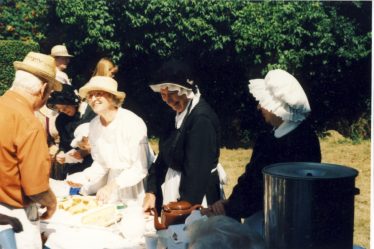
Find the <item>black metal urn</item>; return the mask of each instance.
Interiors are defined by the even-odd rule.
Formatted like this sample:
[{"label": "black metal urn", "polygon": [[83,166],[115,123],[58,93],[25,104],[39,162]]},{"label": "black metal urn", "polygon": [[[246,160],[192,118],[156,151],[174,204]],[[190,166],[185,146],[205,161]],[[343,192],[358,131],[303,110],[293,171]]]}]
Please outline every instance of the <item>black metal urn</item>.
[{"label": "black metal urn", "polygon": [[268,249],[353,249],[354,204],[354,196],[360,192],[355,186],[355,178],[358,174],[357,170],[344,166],[329,164],[296,162],[292,163],[282,163],[269,165],[263,169],[265,189],[264,202],[264,229],[265,241]]}]

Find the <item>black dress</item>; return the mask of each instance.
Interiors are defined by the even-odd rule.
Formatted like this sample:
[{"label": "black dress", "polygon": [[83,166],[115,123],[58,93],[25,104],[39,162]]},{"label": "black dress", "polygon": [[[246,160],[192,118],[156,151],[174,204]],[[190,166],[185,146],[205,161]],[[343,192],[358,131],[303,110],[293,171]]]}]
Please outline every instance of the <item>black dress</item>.
[{"label": "black dress", "polygon": [[219,179],[217,171],[210,173],[217,166],[220,150],[220,128],[217,116],[213,110],[204,99],[200,98],[200,100],[183,122],[180,128],[170,132],[166,139],[160,140],[159,146],[160,152],[156,160],[149,170],[149,174],[147,178],[146,192],[153,192],[156,196],[156,205],[159,209],[162,204],[162,195],[161,186],[165,179],[166,173],[169,167],[177,171],[181,172],[181,178],[179,190],[180,200],[188,201],[192,204],[201,204],[205,195],[209,205],[220,199]]},{"label": "black dress", "polygon": [[259,135],[254,147],[252,156],[250,162],[247,164],[245,172],[238,180],[238,182],[234,189],[225,206],[226,215],[236,219],[245,218],[250,216],[258,211],[263,210],[263,199],[264,191],[262,169],[266,166],[274,163],[291,162],[321,162],[321,155],[319,141],[317,136],[307,121],[304,121],[294,130],[280,138],[274,137],[274,132],[269,132]]},{"label": "black dress", "polygon": [[[82,124],[90,122],[96,115],[93,111],[88,105],[82,117],[78,111],[74,116],[69,116],[61,112],[57,117],[55,123],[60,139],[59,147],[59,151],[63,151],[65,153],[73,149],[70,144],[74,138],[74,132],[77,127]],[[52,169],[51,173],[51,177],[58,180],[63,180],[66,178],[67,174],[71,174],[82,171],[91,165],[93,161],[91,155],[86,155],[82,163],[77,163],[69,164],[71,163],[66,163],[62,165],[55,165]]]}]

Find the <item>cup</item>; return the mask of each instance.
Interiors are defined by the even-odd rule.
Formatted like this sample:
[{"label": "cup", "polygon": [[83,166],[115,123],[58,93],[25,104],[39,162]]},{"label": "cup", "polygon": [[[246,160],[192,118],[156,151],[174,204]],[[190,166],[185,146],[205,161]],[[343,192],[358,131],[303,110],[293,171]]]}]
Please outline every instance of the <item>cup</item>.
[{"label": "cup", "polygon": [[17,249],[15,237],[14,232],[12,228],[7,228],[9,229],[2,230],[0,233],[0,248],[9,249]]},{"label": "cup", "polygon": [[157,249],[158,238],[157,234],[153,233],[146,233],[145,235],[144,233],[145,243],[146,249]]}]

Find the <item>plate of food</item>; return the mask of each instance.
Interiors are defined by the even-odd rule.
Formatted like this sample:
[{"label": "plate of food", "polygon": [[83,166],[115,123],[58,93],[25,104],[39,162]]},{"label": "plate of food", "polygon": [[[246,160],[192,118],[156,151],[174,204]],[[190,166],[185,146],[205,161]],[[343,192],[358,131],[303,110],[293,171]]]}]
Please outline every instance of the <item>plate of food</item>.
[{"label": "plate of food", "polygon": [[46,223],[51,224],[58,224],[70,226],[76,226],[81,227],[86,226],[91,226],[104,228],[109,226],[119,221],[121,218],[120,212],[117,211],[117,204],[103,204],[96,200],[95,196],[84,196],[74,195],[72,196],[58,198],[57,209],[55,213],[51,219],[45,221]]}]

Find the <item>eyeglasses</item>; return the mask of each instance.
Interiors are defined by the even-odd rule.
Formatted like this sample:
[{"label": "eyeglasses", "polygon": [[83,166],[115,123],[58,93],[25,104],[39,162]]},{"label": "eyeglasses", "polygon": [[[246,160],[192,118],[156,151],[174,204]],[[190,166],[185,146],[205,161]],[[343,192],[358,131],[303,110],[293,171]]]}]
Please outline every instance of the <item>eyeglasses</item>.
[{"label": "eyeglasses", "polygon": [[102,91],[89,91],[91,92],[87,93],[86,99],[91,99],[93,97],[97,98],[106,96],[107,94],[106,92]]}]

